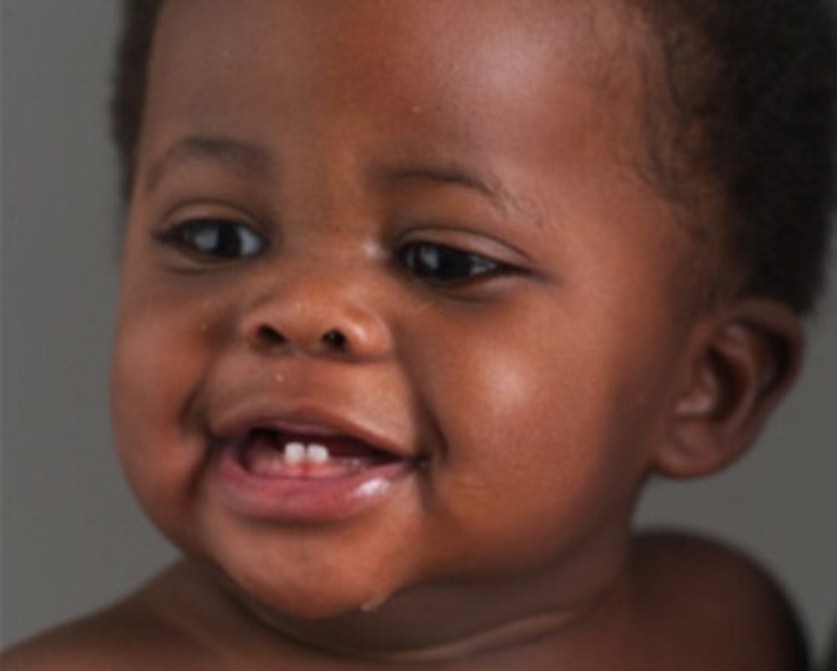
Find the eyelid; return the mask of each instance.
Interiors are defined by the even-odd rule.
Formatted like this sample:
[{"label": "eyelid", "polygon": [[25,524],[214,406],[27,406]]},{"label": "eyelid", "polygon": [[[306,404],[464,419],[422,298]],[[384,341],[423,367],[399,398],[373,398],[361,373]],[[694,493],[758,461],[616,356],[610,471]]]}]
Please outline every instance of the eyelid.
[{"label": "eyelid", "polygon": [[[261,256],[268,247],[269,241],[261,232],[251,225],[232,218],[215,216],[193,216],[179,220],[154,234],[155,240],[170,248],[180,257],[189,263],[199,267],[213,266],[240,262]],[[233,240],[224,237],[232,232]],[[233,247],[228,246],[232,241]]]},{"label": "eyelid", "polygon": [[523,269],[531,267],[534,261],[532,256],[515,244],[492,233],[473,226],[444,223],[446,224],[415,225],[398,235],[393,243],[395,248],[400,249],[408,244],[418,242],[445,246],[488,259],[502,265],[516,267]]},{"label": "eyelid", "polygon": [[[527,273],[525,268],[500,260],[490,255],[474,251],[454,245],[425,240],[416,240],[407,242],[398,248],[397,256],[399,264],[408,275],[417,281],[439,290],[457,291],[479,286],[512,275],[523,275]],[[423,254],[432,250],[437,254]]]},{"label": "eyelid", "polygon": [[[527,250],[526,237],[518,241],[518,236],[505,233],[505,224],[494,222],[493,217],[448,215],[444,213],[420,212],[409,212],[395,219],[396,240],[400,244],[413,240],[426,240],[466,250],[471,250],[475,253],[495,258],[514,265],[527,265],[534,262],[534,257]],[[521,240],[525,244],[520,247]]]},{"label": "eyelid", "polygon": [[206,198],[191,198],[179,202],[163,209],[162,213],[158,218],[158,230],[163,230],[183,223],[189,220],[201,219],[206,220],[227,220],[246,226],[263,235],[267,233],[263,217],[258,216],[249,210],[222,199]]},{"label": "eyelid", "polygon": [[190,198],[165,208],[158,218],[153,234],[155,238],[166,237],[166,231],[174,229],[190,221],[203,220],[228,221],[232,223],[244,226],[261,236],[266,240],[270,237],[271,230],[266,223],[264,217],[254,215],[251,211],[222,199],[206,198]]}]

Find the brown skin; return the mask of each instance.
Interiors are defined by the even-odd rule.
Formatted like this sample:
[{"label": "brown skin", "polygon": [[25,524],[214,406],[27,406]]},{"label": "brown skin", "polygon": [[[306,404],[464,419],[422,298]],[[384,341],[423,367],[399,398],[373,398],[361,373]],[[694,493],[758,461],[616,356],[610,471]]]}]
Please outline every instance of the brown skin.
[{"label": "brown skin", "polygon": [[[626,66],[620,87],[606,86],[598,72],[606,45],[630,44],[629,27],[606,3],[505,2],[494,0],[372,1],[172,0],[166,3],[155,44],[136,184],[128,225],[113,383],[113,408],[119,452],[134,490],[154,522],[192,558],[119,607],[13,654],[9,668],[49,668],[50,659],[91,668],[149,668],[395,668],[410,660],[423,669],[671,669],[794,669],[781,600],[751,565],[715,547],[672,538],[631,543],[630,517],[637,494],[650,472],[689,478],[722,468],[746,449],[795,374],[802,344],[794,314],[773,302],[729,297],[699,307],[683,274],[705,253],[633,167],[644,152],[632,113],[641,102]],[[210,447],[231,412],[267,407],[314,407],[367,426],[406,455],[425,455],[427,468],[412,470],[369,510],[334,523],[263,523],[231,509],[219,491]],[[501,265],[500,270],[449,283],[417,276],[400,258],[415,243],[446,245]],[[255,255],[219,260],[158,237],[196,219],[222,220],[261,246]],[[748,624],[734,634],[711,617],[692,618],[687,604],[710,597]],[[346,337],[340,350],[323,345],[322,335],[336,329]]]}]

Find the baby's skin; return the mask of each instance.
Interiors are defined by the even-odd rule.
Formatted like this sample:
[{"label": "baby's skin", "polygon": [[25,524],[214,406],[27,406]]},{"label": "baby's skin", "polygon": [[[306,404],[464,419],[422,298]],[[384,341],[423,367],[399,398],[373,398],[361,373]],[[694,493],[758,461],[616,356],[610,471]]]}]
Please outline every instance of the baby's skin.
[{"label": "baby's skin", "polygon": [[721,469],[745,451],[796,373],[802,339],[795,315],[781,304],[705,287],[724,264],[717,236],[696,233],[646,177],[640,32],[618,1],[468,0],[167,0],[157,28],[125,241],[112,390],[116,445],[132,488],[150,517],[187,557],[122,604],[15,649],[4,659],[4,669],[380,669],[782,671],[803,668],[793,618],[776,588],[749,560],[710,542],[670,534],[632,538],[630,516],[648,476],[697,477]]},{"label": "baby's skin", "polygon": [[[82,671],[97,670],[140,671],[157,668],[191,671],[380,670],[533,671],[617,669],[621,671],[727,671],[805,669],[803,644],[790,610],[772,583],[750,561],[717,544],[680,535],[658,534],[634,540],[630,565],[622,580],[588,607],[573,614],[539,612],[446,638],[444,630],[462,630],[453,617],[474,618],[473,605],[456,602],[442,618],[438,642],[425,647],[366,650],[342,642],[360,633],[367,642],[410,638],[397,631],[385,608],[373,612],[349,614],[321,622],[315,631],[304,632],[255,617],[239,600],[235,589],[208,567],[185,561],[164,573],[137,594],[110,609],[47,634],[12,651],[3,661],[4,670]],[[485,593],[478,601],[489,621],[495,594]],[[426,615],[416,618],[418,626],[427,630]]]}]

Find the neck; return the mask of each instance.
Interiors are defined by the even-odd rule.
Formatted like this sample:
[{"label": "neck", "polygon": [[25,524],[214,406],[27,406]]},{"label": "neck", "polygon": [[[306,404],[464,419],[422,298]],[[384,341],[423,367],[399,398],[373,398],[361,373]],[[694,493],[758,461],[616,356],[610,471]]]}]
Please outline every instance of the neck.
[{"label": "neck", "polygon": [[512,617],[502,622],[462,635],[445,637],[413,646],[392,646],[391,642],[370,641],[368,636],[347,642],[345,635],[337,637],[324,635],[322,630],[313,631],[310,626],[299,626],[286,620],[278,621],[274,616],[266,621],[264,612],[256,615],[261,621],[291,639],[306,647],[320,650],[334,656],[387,664],[445,663],[464,659],[479,660],[490,654],[512,651],[525,648],[546,640],[555,641],[568,638],[587,621],[596,619],[599,611],[604,611],[610,600],[602,595],[601,599],[577,607]]},{"label": "neck", "polygon": [[506,581],[491,580],[466,584],[438,583],[407,590],[376,609],[356,611],[336,617],[313,620],[300,619],[268,609],[235,591],[231,592],[239,605],[258,621],[265,632],[327,654],[383,663],[438,663],[465,658],[482,658],[485,654],[524,648],[537,642],[568,643],[576,636],[603,627],[618,612],[624,612],[627,602],[623,576],[617,569],[583,580],[566,581],[566,572],[553,568]]}]

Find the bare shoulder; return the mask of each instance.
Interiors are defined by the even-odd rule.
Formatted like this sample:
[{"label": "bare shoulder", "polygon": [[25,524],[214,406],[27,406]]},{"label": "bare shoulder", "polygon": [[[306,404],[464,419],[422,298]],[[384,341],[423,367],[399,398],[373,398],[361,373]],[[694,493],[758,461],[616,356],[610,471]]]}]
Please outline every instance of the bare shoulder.
[{"label": "bare shoulder", "polygon": [[163,610],[157,607],[156,587],[149,587],[110,608],[46,632],[13,647],[0,655],[0,667],[5,671],[77,671],[131,671],[158,667],[163,668],[193,669],[206,662],[208,652],[190,632],[162,614]]},{"label": "bare shoulder", "polygon": [[793,608],[776,581],[752,559],[741,552],[709,539],[680,533],[658,532],[639,536],[633,548],[632,569],[642,613],[648,624],[649,638],[662,657],[673,660],[685,655],[692,661],[678,662],[678,668],[711,668],[715,670],[803,671],[808,668],[805,641]]},{"label": "bare shoulder", "polygon": [[[193,642],[182,632],[155,617],[133,602],[129,601],[118,606],[54,629],[22,643],[5,652],[0,659],[0,664],[4,671],[58,671],[96,671],[101,669],[130,671],[151,668],[185,656],[184,651],[197,652]],[[189,663],[177,668],[190,668],[194,662]]]}]

